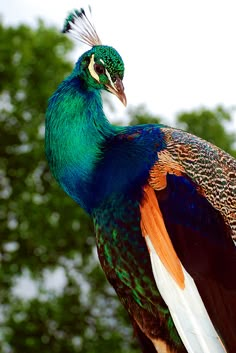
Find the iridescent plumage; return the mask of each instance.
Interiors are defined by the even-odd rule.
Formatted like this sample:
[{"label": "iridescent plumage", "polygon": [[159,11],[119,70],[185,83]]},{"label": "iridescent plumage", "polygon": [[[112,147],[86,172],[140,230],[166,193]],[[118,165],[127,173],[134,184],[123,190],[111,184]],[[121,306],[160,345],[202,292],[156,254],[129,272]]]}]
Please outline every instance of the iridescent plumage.
[{"label": "iridescent plumage", "polygon": [[93,47],[80,57],[71,75],[64,80],[50,99],[46,119],[46,154],[53,175],[64,190],[91,215],[94,221],[98,252],[103,270],[129,314],[144,353],[225,352],[234,353],[236,348],[236,338],[234,331],[236,324],[236,279],[234,271],[236,264],[236,250],[233,240],[236,236],[236,161],[226,153],[202,139],[179,130],[160,125],[149,124],[130,127],[119,127],[111,125],[104,115],[100,91],[104,89],[114,94],[125,104],[126,100],[123,84],[124,66],[122,59],[115,49],[101,44],[96,32],[81,9],[68,17],[65,26],[65,32],[81,24],[77,37]]}]

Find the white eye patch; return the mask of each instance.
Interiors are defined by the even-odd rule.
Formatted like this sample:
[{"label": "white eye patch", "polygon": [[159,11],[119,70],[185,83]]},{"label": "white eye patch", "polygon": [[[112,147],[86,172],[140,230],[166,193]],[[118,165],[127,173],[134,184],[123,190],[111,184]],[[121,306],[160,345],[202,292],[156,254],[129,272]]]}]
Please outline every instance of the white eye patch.
[{"label": "white eye patch", "polygon": [[94,58],[94,54],[92,54],[88,68],[91,75],[98,83],[99,81],[99,77],[95,70],[94,69],[94,65],[95,63]]}]

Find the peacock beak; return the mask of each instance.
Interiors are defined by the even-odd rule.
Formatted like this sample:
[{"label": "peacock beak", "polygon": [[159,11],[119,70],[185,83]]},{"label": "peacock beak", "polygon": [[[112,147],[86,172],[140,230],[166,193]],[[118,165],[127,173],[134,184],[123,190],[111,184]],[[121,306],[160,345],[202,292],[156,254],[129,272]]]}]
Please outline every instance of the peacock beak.
[{"label": "peacock beak", "polygon": [[106,85],[106,87],[108,90],[109,91],[118,97],[119,99],[124,105],[125,106],[127,105],[127,101],[126,96],[124,92],[124,88],[123,83],[121,79],[117,77],[114,83],[112,81],[111,83]]}]

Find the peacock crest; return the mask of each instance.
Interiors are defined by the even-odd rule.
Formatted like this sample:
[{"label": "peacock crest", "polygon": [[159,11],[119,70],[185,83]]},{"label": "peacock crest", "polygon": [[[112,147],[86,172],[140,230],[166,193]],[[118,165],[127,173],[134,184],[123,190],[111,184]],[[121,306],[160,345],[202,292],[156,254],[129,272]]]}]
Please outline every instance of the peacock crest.
[{"label": "peacock crest", "polygon": [[[84,9],[82,8],[79,10],[76,9],[69,13],[68,17],[66,18],[62,32],[71,34],[71,36],[83,43],[88,45],[92,47],[97,45],[101,45],[102,43],[96,31],[94,26],[90,20],[87,16]],[[91,14],[91,8],[89,8],[90,12]]]}]

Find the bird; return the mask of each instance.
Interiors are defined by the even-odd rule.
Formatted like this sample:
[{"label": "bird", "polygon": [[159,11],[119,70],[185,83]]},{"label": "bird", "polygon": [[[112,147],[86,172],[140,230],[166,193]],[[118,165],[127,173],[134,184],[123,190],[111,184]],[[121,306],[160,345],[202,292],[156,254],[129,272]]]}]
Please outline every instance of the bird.
[{"label": "bird", "polygon": [[[90,46],[77,61],[72,72],[59,86],[49,99],[45,125],[45,151],[51,173],[64,191],[89,214],[93,221],[98,255],[102,269],[128,314],[143,353],[236,353],[236,246],[236,160],[231,156],[211,143],[182,130],[159,124],[148,124],[132,126],[116,126],[110,123],[104,113],[101,93],[104,89],[114,95],[126,106],[127,102],[123,84],[124,63],[119,53],[111,46],[103,45],[90,18],[83,8],[69,13],[64,25],[63,32]],[[143,70],[149,61],[147,57]]]}]

